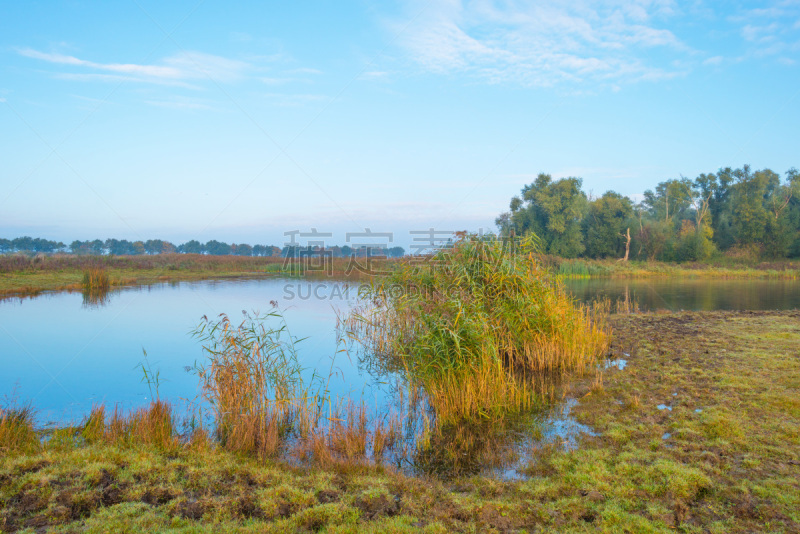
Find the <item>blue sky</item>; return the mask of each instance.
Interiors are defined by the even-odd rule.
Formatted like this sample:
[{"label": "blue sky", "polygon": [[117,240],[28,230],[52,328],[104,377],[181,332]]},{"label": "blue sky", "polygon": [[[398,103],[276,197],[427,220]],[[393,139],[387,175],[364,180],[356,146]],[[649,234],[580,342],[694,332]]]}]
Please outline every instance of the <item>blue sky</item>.
[{"label": "blue sky", "polygon": [[332,232],[331,242],[344,243],[346,231],[394,232],[394,243],[408,247],[410,230],[494,229],[493,220],[538,172],[583,177],[585,189],[598,196],[609,188],[634,197],[662,180],[746,164],[783,173],[800,160],[800,2],[613,1],[535,2],[496,1],[318,2],[135,2],[4,2],[0,10],[0,228],[4,238],[25,234],[63,240],[115,237],[133,239],[165,238],[179,243],[192,238],[281,245],[290,230]]}]

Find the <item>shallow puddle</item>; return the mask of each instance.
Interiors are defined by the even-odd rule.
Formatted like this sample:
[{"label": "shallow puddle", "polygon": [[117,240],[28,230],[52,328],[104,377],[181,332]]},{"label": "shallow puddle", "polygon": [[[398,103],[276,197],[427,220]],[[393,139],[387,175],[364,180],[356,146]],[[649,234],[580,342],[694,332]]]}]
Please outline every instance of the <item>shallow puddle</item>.
[{"label": "shallow puddle", "polygon": [[607,370],[613,368],[620,370],[624,370],[627,365],[627,359],[617,358],[619,359],[606,359],[603,364],[603,368]]}]

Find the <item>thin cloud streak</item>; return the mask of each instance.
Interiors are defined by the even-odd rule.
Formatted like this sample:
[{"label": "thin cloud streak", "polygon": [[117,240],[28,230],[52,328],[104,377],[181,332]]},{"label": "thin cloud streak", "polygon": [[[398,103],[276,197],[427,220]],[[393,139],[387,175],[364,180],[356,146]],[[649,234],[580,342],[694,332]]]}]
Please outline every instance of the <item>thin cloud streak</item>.
[{"label": "thin cloud streak", "polygon": [[76,67],[99,72],[88,73],[62,72],[55,75],[63,79],[104,80],[115,80],[121,77],[130,78],[140,82],[179,85],[191,80],[200,80],[211,78],[219,82],[231,83],[241,80],[252,67],[249,63],[220,56],[193,51],[182,52],[165,58],[158,64],[110,63],[101,63],[59,53],[47,53],[28,48],[22,48],[17,51],[22,56],[55,64]]}]

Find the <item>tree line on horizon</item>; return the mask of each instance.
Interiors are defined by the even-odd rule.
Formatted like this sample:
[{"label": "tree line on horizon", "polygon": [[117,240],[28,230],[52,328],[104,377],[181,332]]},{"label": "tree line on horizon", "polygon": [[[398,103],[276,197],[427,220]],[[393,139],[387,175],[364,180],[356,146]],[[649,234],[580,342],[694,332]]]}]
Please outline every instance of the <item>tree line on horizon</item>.
[{"label": "tree line on horizon", "polygon": [[60,253],[78,255],[152,255],[178,253],[183,254],[198,254],[218,256],[279,257],[299,257],[305,255],[324,254],[334,257],[364,256],[368,254],[392,257],[402,257],[406,251],[401,247],[384,248],[366,245],[353,247],[347,246],[316,247],[296,245],[289,245],[281,248],[273,245],[256,245],[228,243],[212,240],[204,243],[194,240],[178,245],[159,239],[133,241],[113,239],[102,240],[98,239],[84,241],[76,240],[67,245],[63,242],[25,236],[12,239],[0,238],[0,254],[13,253],[42,253],[47,254]]},{"label": "tree line on horizon", "polygon": [[748,164],[738,169],[724,168],[715,173],[701,174],[692,180],[684,177],[664,181],[645,193],[638,204],[613,190],[597,198],[582,191],[582,179],[573,177],[553,180],[551,175],[542,173],[511,200],[509,210],[495,219],[502,236],[536,234],[540,239],[543,252],[565,258],[610,258],[670,261],[705,261],[721,255],[753,259],[779,259],[800,257],[800,173],[793,168],[786,172],[783,179],[770,169],[753,171]]}]

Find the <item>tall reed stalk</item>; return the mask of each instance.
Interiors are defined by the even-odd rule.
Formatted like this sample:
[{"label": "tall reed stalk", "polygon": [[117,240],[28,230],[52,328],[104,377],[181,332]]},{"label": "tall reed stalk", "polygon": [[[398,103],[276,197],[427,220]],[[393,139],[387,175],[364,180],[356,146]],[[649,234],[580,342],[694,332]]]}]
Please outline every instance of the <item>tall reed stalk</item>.
[{"label": "tall reed stalk", "polygon": [[[233,325],[227,316],[223,315],[219,321],[204,320],[194,334],[203,341],[209,363],[198,368],[204,398],[211,404],[215,415],[216,433],[221,444],[229,450],[241,452],[255,452],[261,457],[277,455],[285,438],[308,407],[308,389],[304,388],[294,338],[289,334],[282,316],[276,312],[263,317],[247,317],[237,326]],[[281,323],[279,327],[270,326],[264,319],[277,319]]]}]

